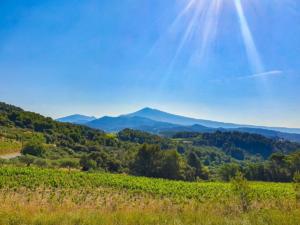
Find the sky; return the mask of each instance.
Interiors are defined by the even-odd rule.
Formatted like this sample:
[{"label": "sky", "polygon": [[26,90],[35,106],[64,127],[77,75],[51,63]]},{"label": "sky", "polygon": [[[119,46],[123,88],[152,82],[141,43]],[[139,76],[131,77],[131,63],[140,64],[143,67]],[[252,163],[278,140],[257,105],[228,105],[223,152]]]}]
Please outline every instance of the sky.
[{"label": "sky", "polygon": [[291,127],[300,127],[300,2],[296,0],[133,0],[0,0],[0,101],[19,106],[25,109],[55,118],[77,113],[97,116],[126,114],[147,106],[173,113],[205,119],[246,124]]}]

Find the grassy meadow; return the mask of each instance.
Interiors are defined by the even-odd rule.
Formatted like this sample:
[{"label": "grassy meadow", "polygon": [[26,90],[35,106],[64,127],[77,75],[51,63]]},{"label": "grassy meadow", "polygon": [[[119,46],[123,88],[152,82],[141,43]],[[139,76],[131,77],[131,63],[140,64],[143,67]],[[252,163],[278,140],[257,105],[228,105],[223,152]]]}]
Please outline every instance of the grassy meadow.
[{"label": "grassy meadow", "polygon": [[21,148],[21,143],[17,141],[12,139],[8,139],[6,138],[0,137],[0,155],[10,154],[13,153],[20,152]]},{"label": "grassy meadow", "polygon": [[249,182],[249,207],[246,211],[242,209],[241,200],[232,187],[232,183],[210,182],[193,182],[171,181],[160,179],[155,179],[103,173],[85,173],[77,171],[44,169],[32,167],[17,167],[5,166],[0,168],[0,224],[64,224],[148,224],[294,224],[300,224],[300,210],[297,206],[295,189],[293,184],[287,183],[271,183]]}]

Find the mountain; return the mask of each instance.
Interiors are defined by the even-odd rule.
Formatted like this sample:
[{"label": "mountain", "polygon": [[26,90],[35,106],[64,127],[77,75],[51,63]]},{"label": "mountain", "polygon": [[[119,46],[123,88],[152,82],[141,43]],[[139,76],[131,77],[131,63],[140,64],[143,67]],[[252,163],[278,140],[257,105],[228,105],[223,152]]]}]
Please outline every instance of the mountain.
[{"label": "mountain", "polygon": [[226,128],[233,128],[237,127],[234,124],[217,122],[208,120],[196,119],[177,115],[165,112],[159,110],[146,107],[136,112],[129,114],[123,116],[130,117],[138,116],[162,122],[164,122],[181,125],[186,126],[191,126],[197,124],[208,127],[215,128],[223,127]]},{"label": "mountain", "polygon": [[111,117],[106,116],[99,119],[94,120],[87,123],[85,125],[89,126],[89,127],[103,130],[107,132],[117,132],[127,128],[145,131],[153,133],[158,133],[162,130],[167,129],[171,129],[176,127],[179,126],[174,124],[163,122],[161,122],[142,117],[135,116],[127,117],[126,116],[112,117]]},{"label": "mountain", "polygon": [[181,125],[184,126],[191,126],[197,124],[207,127],[212,128],[223,128],[227,129],[238,128],[248,128],[261,129],[270,130],[289,133],[300,134],[300,128],[295,128],[273,127],[258,126],[250,125],[244,125],[240,124],[228,123],[221,122],[208,120],[198,119],[182,116],[169,113],[165,112],[159,110],[146,107],[136,112],[129,114],[123,116],[130,117],[136,117],[134,116],[142,117],[150,119],[157,121],[164,122]]},{"label": "mountain", "polygon": [[73,114],[75,115],[72,115],[65,117],[57,119],[57,121],[62,122],[64,122],[76,124],[80,124],[82,125],[87,123],[96,119],[96,117],[84,116],[86,115]]},{"label": "mountain", "polygon": [[[177,115],[150,108],[147,107],[131,114],[122,115],[118,117],[110,117],[106,116],[98,119],[82,115],[73,115],[58,119],[59,122],[66,122],[85,125],[94,128],[106,131],[107,132],[118,132],[127,128],[144,131],[156,134],[171,136],[178,132],[192,132],[209,133],[219,131],[236,131],[262,135],[266,137],[289,140],[292,141],[300,142],[300,129],[286,128],[276,128],[259,126],[232,124],[234,123],[227,123],[193,118]],[[285,133],[284,130],[288,130]]]},{"label": "mountain", "polygon": [[103,130],[107,132],[118,132],[126,128],[143,131],[164,136],[171,136],[179,132],[187,132],[210,133],[220,131],[224,132],[228,131],[232,131],[243,132],[254,134],[259,134],[269,138],[284,139],[297,142],[300,142],[300,134],[283,133],[278,131],[254,128],[232,128],[228,129],[222,128],[213,128],[207,127],[197,124],[190,126],[186,126],[175,124],[157,121],[150,119],[142,117],[136,116],[128,116],[110,117],[106,116],[92,121],[84,124],[92,128]]}]

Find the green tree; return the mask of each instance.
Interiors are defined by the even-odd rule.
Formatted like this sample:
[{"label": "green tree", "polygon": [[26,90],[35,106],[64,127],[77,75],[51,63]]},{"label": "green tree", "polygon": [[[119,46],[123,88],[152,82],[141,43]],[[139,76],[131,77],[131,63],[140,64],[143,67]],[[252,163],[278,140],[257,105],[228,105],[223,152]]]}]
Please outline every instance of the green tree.
[{"label": "green tree", "polygon": [[289,161],[292,172],[294,173],[298,171],[300,171],[300,150],[297,151],[288,156],[288,161]]},{"label": "green tree", "polygon": [[158,176],[158,171],[160,170],[160,166],[161,154],[159,146],[151,145],[144,144],[139,150],[136,156],[133,166],[133,173],[137,175],[143,176],[154,177]]},{"label": "green tree", "polygon": [[34,163],[35,159],[35,157],[31,155],[26,155],[19,157],[20,162],[24,163],[28,167],[32,164]]},{"label": "green tree", "polygon": [[71,159],[64,159],[62,160],[61,160],[59,165],[61,166],[59,167],[68,168],[70,170],[72,168],[78,168],[79,166],[79,162],[77,160]]},{"label": "green tree", "polygon": [[195,175],[198,177],[202,177],[202,166],[200,161],[197,156],[194,152],[190,152],[187,158],[187,161],[188,165],[195,169]]},{"label": "green tree", "polygon": [[181,167],[180,156],[177,151],[173,150],[163,151],[162,163],[162,166],[159,168],[160,170],[158,174],[159,177],[170,179],[180,179],[181,177]]},{"label": "green tree", "polygon": [[267,165],[267,171],[270,177],[270,180],[278,182],[291,182],[292,180],[292,176],[287,159],[287,157],[282,153],[278,153],[275,153],[270,156],[270,159]]},{"label": "green tree", "polygon": [[232,163],[227,163],[229,164],[224,164],[220,167],[218,172],[219,176],[221,179],[222,180],[226,181],[230,181],[230,179],[232,179],[240,170],[240,166],[238,164]]},{"label": "green tree", "polygon": [[81,166],[83,171],[88,171],[96,168],[97,166],[97,165],[96,161],[95,161],[91,159],[86,155],[83,155],[80,160],[80,164]]},{"label": "green tree", "polygon": [[39,142],[35,141],[31,141],[26,144],[25,145],[21,151],[22,154],[25,155],[31,155],[39,157],[42,157],[44,154],[46,150],[43,144]]}]

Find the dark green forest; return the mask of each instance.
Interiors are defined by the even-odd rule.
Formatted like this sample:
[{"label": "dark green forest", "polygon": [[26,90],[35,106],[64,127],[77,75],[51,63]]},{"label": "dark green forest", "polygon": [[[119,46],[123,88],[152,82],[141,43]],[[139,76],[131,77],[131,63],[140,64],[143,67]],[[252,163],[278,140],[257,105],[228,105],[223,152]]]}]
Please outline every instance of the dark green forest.
[{"label": "dark green forest", "polygon": [[295,172],[300,170],[300,144],[280,139],[274,139],[255,134],[236,132],[223,132],[207,133],[183,132],[175,134],[168,138],[139,131],[127,129],[115,134],[111,134],[84,126],[58,122],[50,118],[32,112],[28,112],[11,105],[0,103],[0,137],[17,140],[22,143],[22,156],[9,160],[1,160],[1,164],[10,164],[56,168],[80,169],[84,171],[105,171],[115,173],[126,173],[132,175],[191,181],[198,180],[229,180],[240,170],[248,180],[290,182]]}]

